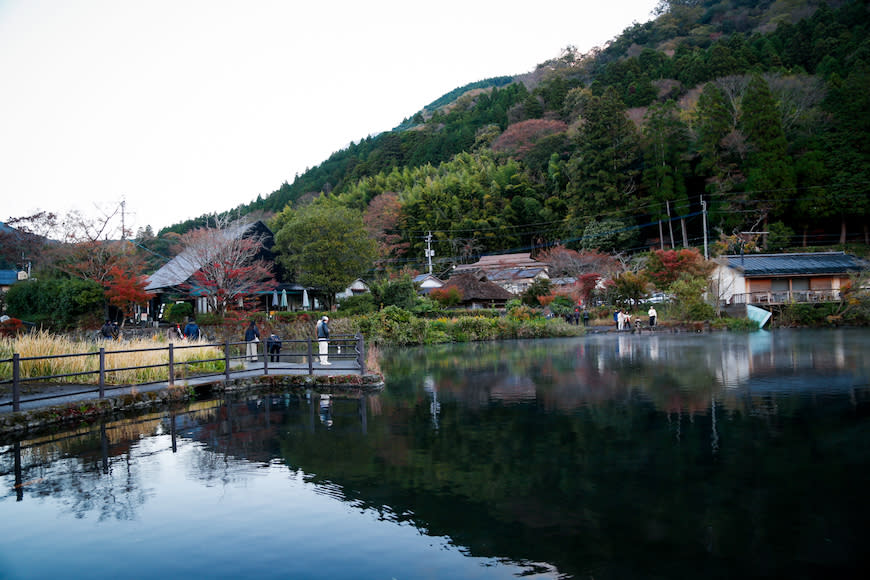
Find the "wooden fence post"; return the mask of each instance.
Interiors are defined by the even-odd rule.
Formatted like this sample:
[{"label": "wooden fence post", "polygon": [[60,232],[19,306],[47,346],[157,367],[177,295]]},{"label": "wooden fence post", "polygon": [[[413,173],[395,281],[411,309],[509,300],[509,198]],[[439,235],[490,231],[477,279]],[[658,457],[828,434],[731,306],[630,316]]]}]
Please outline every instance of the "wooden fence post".
[{"label": "wooden fence post", "polygon": [[168,372],[169,370],[168,385],[170,387],[174,387],[174,343],[169,343],[168,348]]},{"label": "wooden fence post", "polygon": [[268,348],[265,341],[263,341],[264,347],[264,351],[263,355],[264,361],[264,375],[268,375]]},{"label": "wooden fence post", "polygon": [[105,398],[105,347],[100,347],[99,352],[99,398],[101,399]]},{"label": "wooden fence post", "polygon": [[13,387],[13,411],[16,412],[20,410],[20,353],[14,353],[12,363]]},{"label": "wooden fence post", "polygon": [[225,364],[225,376],[227,381],[231,380],[230,379],[230,342],[228,336],[225,340],[224,352]]},{"label": "wooden fence post", "polygon": [[360,332],[357,336],[357,343],[358,361],[361,375],[366,375],[366,365],[365,348],[365,344],[363,335]]}]

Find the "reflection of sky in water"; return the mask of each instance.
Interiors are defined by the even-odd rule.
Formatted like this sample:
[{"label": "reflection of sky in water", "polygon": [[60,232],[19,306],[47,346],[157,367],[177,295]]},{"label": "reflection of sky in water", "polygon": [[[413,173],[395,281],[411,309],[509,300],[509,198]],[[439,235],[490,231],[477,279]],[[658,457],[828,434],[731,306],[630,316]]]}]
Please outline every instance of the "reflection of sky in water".
[{"label": "reflection of sky in water", "polygon": [[[81,495],[71,490],[42,498],[29,494],[19,503],[11,493],[0,499],[0,511],[7,526],[0,543],[0,578],[88,577],[93,578],[152,578],[169,573],[169,577],[242,578],[504,578],[523,569],[488,558],[469,558],[446,538],[427,536],[408,522],[391,521],[389,515],[345,501],[339,488],[307,482],[305,474],[288,468],[278,460],[260,465],[212,453],[203,444],[180,439],[177,453],[172,453],[169,435],[146,437],[132,446],[130,461],[114,461],[109,475],[98,477],[91,489]],[[101,518],[99,505],[126,501],[131,487],[142,496],[127,516]],[[14,486],[7,476],[2,479],[7,490]],[[51,473],[42,484],[52,486]]]}]

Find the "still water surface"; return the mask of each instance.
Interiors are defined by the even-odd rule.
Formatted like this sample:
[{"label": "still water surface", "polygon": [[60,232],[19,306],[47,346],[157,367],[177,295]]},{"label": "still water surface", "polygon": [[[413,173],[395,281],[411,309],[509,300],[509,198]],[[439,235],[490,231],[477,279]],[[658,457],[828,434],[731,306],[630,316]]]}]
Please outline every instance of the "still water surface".
[{"label": "still water surface", "polygon": [[844,577],[861,575],[870,563],[870,332],[863,330],[800,331],[742,334],[684,335],[599,335],[576,339],[459,345],[387,351],[380,361],[388,382],[384,392],[359,399],[322,399],[314,393],[284,394],[233,401],[202,401],[178,412],[154,414],[0,446],[0,519],[0,578],[153,578],[157,577],[264,578],[629,578]]}]

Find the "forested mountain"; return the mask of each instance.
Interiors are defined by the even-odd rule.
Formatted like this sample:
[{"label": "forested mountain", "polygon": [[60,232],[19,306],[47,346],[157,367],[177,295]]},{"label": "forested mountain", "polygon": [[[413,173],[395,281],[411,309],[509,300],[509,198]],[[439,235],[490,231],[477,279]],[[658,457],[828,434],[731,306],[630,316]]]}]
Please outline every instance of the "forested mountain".
[{"label": "forested mountain", "polygon": [[[423,264],[426,233],[432,232],[436,256],[448,263],[466,261],[486,252],[528,251],[559,242],[569,246],[630,251],[665,245],[700,245],[703,198],[712,238],[748,231],[768,232],[769,249],[820,244],[868,243],[867,219],[870,208],[870,14],[867,0],[818,1],[774,0],[665,0],[655,20],[631,26],[607,46],[582,55],[570,48],[527,75],[487,80],[451,92],[390,131],[351,145],[267,196],[233,211],[269,215],[322,195],[365,212],[367,224],[394,265]],[[202,221],[201,217],[163,230],[180,232]]]}]

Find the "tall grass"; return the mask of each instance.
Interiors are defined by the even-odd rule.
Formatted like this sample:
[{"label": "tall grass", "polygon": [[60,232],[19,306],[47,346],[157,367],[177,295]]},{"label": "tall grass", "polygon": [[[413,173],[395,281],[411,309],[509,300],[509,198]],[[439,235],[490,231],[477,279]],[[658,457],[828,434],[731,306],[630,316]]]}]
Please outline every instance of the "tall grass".
[{"label": "tall grass", "polygon": [[[11,359],[13,353],[18,353],[23,358],[29,358],[76,354],[81,356],[20,361],[20,375],[21,379],[57,375],[70,375],[76,373],[89,373],[49,380],[52,382],[67,383],[97,384],[99,380],[99,351],[100,347],[106,348],[105,362],[106,372],[105,379],[107,384],[132,384],[168,380],[168,350],[164,341],[152,339],[136,339],[118,342],[77,341],[42,330],[13,338],[0,339],[0,359]],[[202,341],[180,343],[178,347],[194,346],[194,348],[176,348],[173,356],[177,378],[188,374],[224,372],[225,367],[222,351]],[[0,380],[12,379],[12,362],[2,362],[0,366]],[[114,370],[159,365],[148,368],[124,370]],[[118,352],[132,350],[139,352]]]}]

